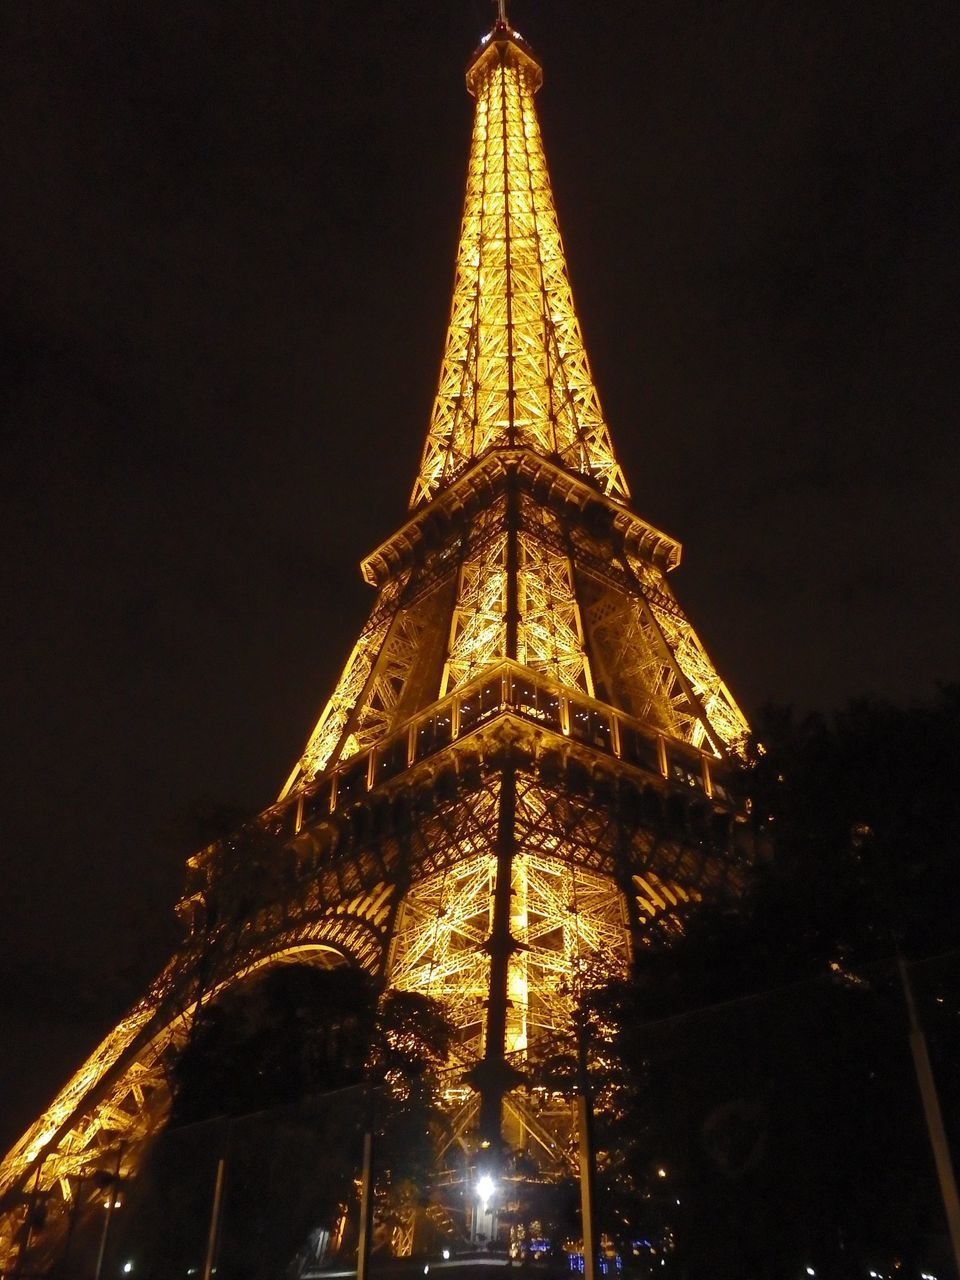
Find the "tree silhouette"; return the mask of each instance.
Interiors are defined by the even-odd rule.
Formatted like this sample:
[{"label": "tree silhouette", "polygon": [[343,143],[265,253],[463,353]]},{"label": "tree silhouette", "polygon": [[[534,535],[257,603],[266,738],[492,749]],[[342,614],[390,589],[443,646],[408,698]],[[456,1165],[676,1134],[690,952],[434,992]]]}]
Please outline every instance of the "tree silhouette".
[{"label": "tree silhouette", "polygon": [[[902,709],[871,701],[855,702],[831,721],[768,711],[749,779],[753,819],[770,854],[753,869],[738,898],[714,896],[675,921],[683,928],[650,936],[629,980],[602,984],[587,997],[583,1016],[598,1026],[593,1057],[599,1134],[613,1134],[615,1184],[629,1194],[600,1198],[622,1230],[668,1246],[663,1262],[693,1278],[763,1275],[861,1276],[899,1260],[906,1273],[937,1269],[937,1238],[944,1229],[906,1038],[906,1025],[893,957],[899,947],[913,960],[957,948],[960,806],[960,695],[950,687],[929,707]],[[960,1048],[960,965],[946,960],[915,970],[934,1047],[945,1114],[957,1117],[960,1095],[953,1066]]]},{"label": "tree silhouette", "polygon": [[255,1279],[284,1273],[310,1240],[326,1239],[353,1206],[363,1128],[371,1114],[379,1136],[378,1195],[385,1212],[424,1196],[438,1120],[438,1073],[448,1054],[451,1029],[439,1007],[427,998],[399,992],[380,993],[372,978],[351,966],[323,970],[302,965],[280,965],[235,986],[201,1008],[191,1038],[174,1070],[171,1125],[156,1144],[135,1190],[123,1250],[139,1258],[138,1275],[184,1274],[202,1264],[217,1158],[225,1158],[226,1178],[217,1274]]}]

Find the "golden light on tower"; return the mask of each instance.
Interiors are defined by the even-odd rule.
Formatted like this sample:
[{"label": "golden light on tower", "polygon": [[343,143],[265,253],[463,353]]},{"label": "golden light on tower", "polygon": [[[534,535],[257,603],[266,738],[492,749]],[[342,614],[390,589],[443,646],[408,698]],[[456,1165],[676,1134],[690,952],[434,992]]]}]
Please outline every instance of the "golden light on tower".
[{"label": "golden light on tower", "polygon": [[[135,1010],[110,1035],[0,1166],[0,1191],[15,1195],[33,1180],[48,1196],[50,1222],[71,1202],[71,1178],[123,1149],[123,1174],[135,1173],[145,1140],[163,1125],[169,1106],[169,1077],[197,1001],[284,957],[325,964],[333,957],[361,966],[385,984],[441,999],[458,1031],[450,1073],[451,1147],[528,1152],[548,1177],[576,1167],[575,1131],[569,1099],[514,1087],[535,1061],[568,1032],[580,977],[594,965],[621,971],[652,929],[729,873],[740,815],[727,787],[727,768],[746,734],[747,724],[668,585],[681,546],[634,513],[593,381],[574,304],[533,100],[543,75],[535,54],[510,27],[501,2],[498,20],[470,62],[466,83],[476,103],[453,297],[437,392],[406,523],[363,561],[364,578],[377,592],[372,612],[277,802],[241,833],[192,857],[180,911],[185,941]],[[0,1218],[0,1237],[11,1250],[22,1208]]]},{"label": "golden light on tower", "polygon": [[596,481],[603,492],[624,499],[629,493],[615,456],[590,369],[576,313],[534,103],[542,78],[540,63],[502,17],[469,67],[466,84],[477,100],[450,319],[436,400],[411,505],[424,503],[491,448],[528,448]]},{"label": "golden light on tower", "polygon": [[[502,10],[497,25],[479,48],[466,74],[476,104],[452,303],[439,384],[410,508],[416,513],[438,498],[479,461],[524,450],[582,478],[621,505],[629,496],[595,389],[575,308],[534,103],[543,75],[534,53],[507,24]],[[629,553],[627,571],[642,591],[616,598],[576,589],[570,544],[559,517],[526,494],[517,499],[525,510],[507,517],[505,492],[475,516],[476,554],[463,556],[439,694],[455,689],[498,660],[510,656],[592,696],[595,684],[584,642],[582,610],[591,607],[611,658],[608,684],[641,685],[645,696],[630,705],[634,713],[695,744],[727,748],[743,738],[747,725],[663,576],[679,562],[679,546],[671,540],[666,563]],[[286,788],[379,740],[409,708],[397,693],[407,682],[416,652],[429,640],[426,621],[401,607],[410,577],[394,576],[383,584],[376,606]],[[516,644],[508,643],[509,591],[516,581]],[[509,568],[509,522],[519,524],[515,569]]]}]

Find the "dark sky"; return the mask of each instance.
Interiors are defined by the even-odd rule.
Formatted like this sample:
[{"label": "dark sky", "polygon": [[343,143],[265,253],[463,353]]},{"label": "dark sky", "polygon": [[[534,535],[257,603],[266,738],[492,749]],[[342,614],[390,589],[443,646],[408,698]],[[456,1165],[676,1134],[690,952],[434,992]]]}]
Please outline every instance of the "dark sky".
[{"label": "dark sky", "polygon": [[[0,904],[0,1145],[16,1136],[163,960],[183,860],[200,839],[203,815],[225,803],[255,810],[275,798],[371,603],[356,563],[401,521],[427,423],[446,321],[470,124],[462,65],[489,19],[483,0],[382,3],[36,0],[0,12],[2,436],[3,876]],[[579,310],[602,398],[638,511],[686,544],[675,588],[748,715],[767,700],[825,709],[863,692],[909,701],[958,676],[956,535],[960,150],[957,14],[944,1],[644,0],[635,4],[516,0],[513,19],[546,60],[541,117]]]}]

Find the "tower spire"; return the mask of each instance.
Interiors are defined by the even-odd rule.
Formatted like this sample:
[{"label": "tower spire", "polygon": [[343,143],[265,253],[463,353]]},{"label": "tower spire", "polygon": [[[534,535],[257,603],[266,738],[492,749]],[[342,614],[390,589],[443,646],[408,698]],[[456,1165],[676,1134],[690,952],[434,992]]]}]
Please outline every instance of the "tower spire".
[{"label": "tower spire", "polygon": [[600,491],[621,502],[630,495],[616,456],[591,372],[575,308],[534,101],[542,80],[542,66],[530,46],[508,25],[506,0],[497,0],[497,22],[469,63],[466,80],[476,106],[450,319],[438,388],[411,507],[422,506],[489,451],[520,447],[589,479]]}]

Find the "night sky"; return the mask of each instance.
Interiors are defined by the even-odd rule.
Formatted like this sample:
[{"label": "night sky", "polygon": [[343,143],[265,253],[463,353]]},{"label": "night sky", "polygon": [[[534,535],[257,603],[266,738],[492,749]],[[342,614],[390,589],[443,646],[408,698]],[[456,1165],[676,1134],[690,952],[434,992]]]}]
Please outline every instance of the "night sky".
[{"label": "night sky", "polygon": [[[165,959],[183,860],[205,835],[204,819],[223,805],[255,810],[275,799],[372,602],[356,564],[403,519],[434,391],[447,315],[471,118],[462,67],[491,15],[483,0],[383,3],[31,0],[0,13],[2,433],[3,869],[0,923],[0,1146],[14,1139]],[[958,259],[960,74],[956,10],[944,1],[644,0],[634,4],[515,0],[512,18],[546,61],[540,113],[575,293],[599,389],[638,512],[685,543],[674,587],[748,716],[767,701],[828,710],[863,692],[910,701],[957,677]]]}]

